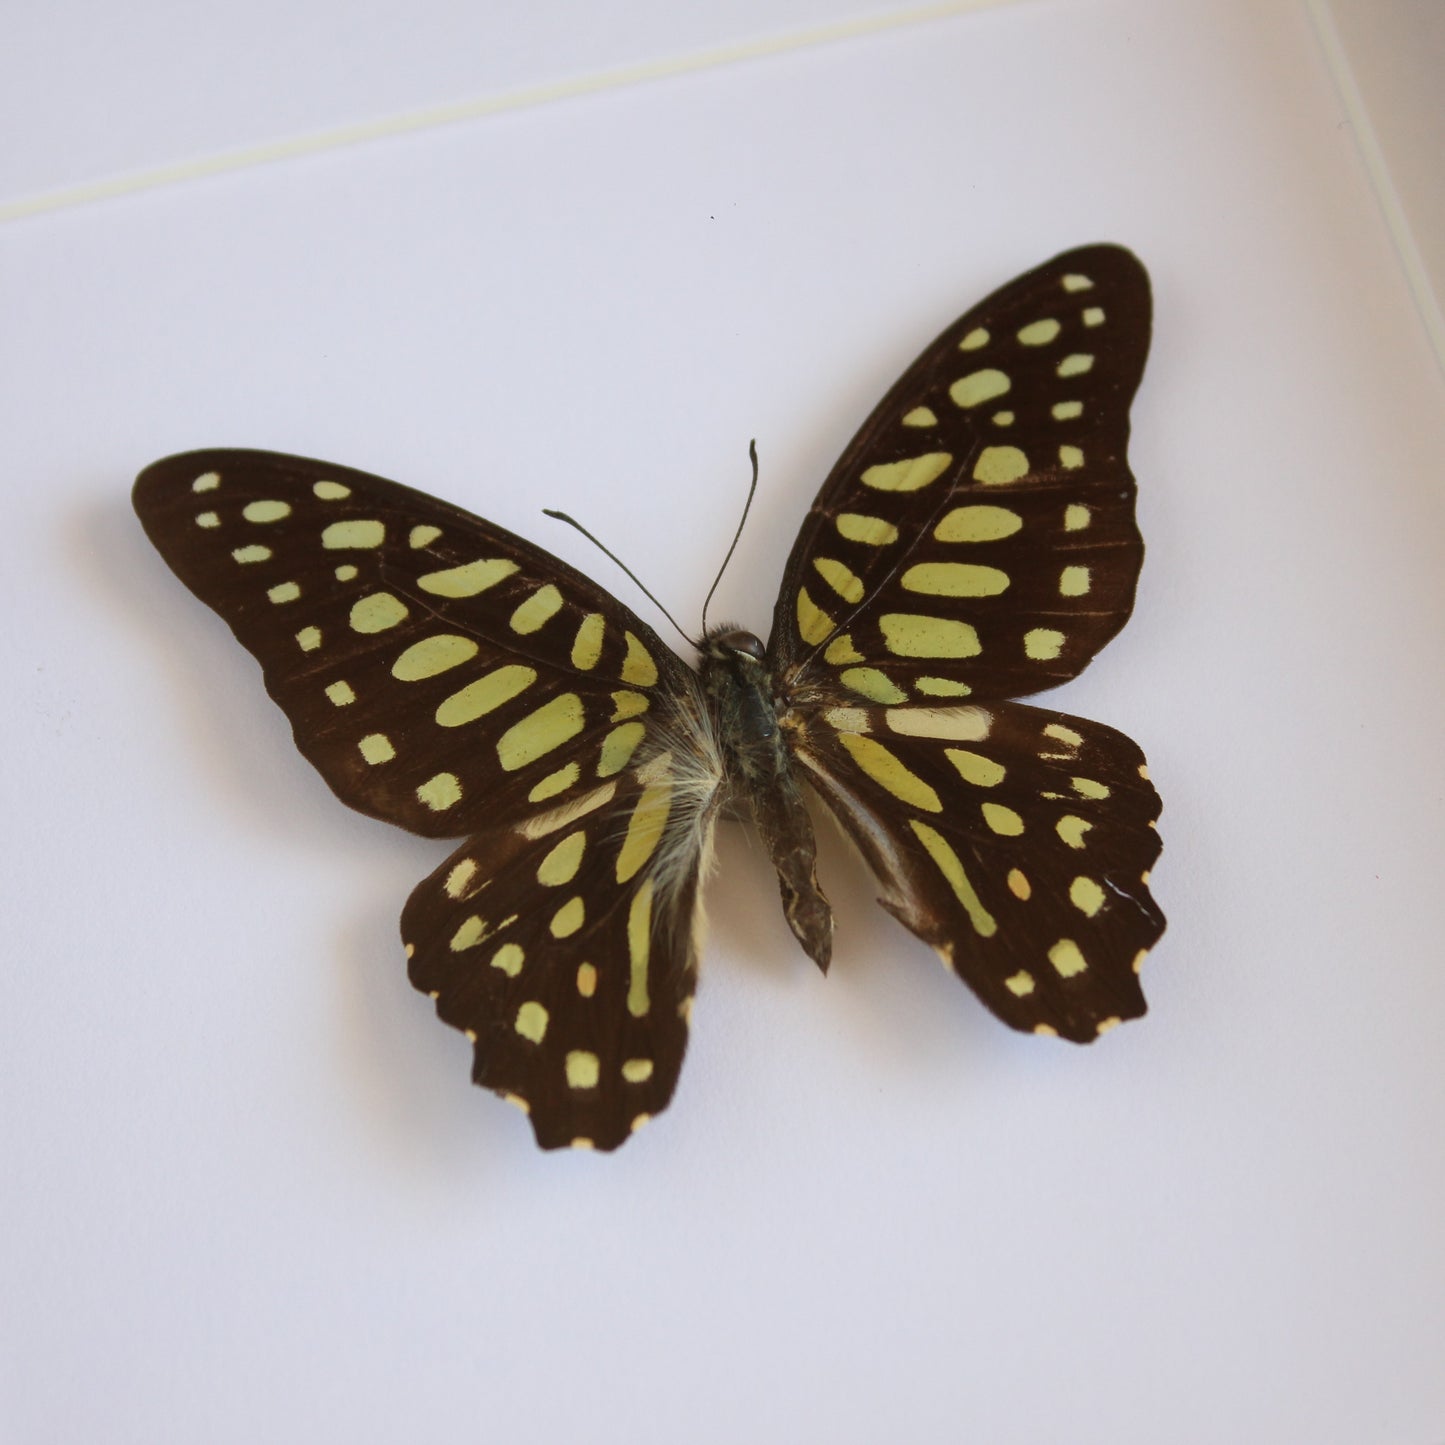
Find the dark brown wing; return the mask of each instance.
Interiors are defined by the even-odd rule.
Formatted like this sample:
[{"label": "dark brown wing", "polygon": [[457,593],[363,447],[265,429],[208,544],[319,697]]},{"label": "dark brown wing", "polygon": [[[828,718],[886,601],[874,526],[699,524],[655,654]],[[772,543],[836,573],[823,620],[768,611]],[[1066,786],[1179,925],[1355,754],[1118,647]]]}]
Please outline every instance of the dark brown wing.
[{"label": "dark brown wing", "polygon": [[413,984],[433,997],[440,1017],[467,1032],[474,1045],[474,1079],[525,1109],[541,1146],[615,1148],[670,1102],[683,1058],[696,976],[699,871],[710,846],[713,812],[688,795],[697,762],[664,751],[634,771],[513,831],[475,837],[415,890],[402,916]]},{"label": "dark brown wing", "polygon": [[1160,843],[1153,825],[1160,809],[1137,746],[1109,727],[1005,701],[1073,678],[1128,619],[1144,549],[1134,522],[1134,482],[1127,464],[1128,410],[1149,350],[1151,306],[1147,273],[1127,250],[1101,244],[1066,253],[1005,286],[945,331],[906,372],[855,437],[817,497],[788,564],[770,644],[793,752],[881,880],[884,906],[940,953],[995,1013],[1014,1027],[1083,1041],[1145,1009],[1137,968],[1165,925],[1145,886]]},{"label": "dark brown wing", "polygon": [[1154,822],[1161,808],[1139,749],[1123,734],[1093,722],[1022,704],[1004,702],[946,707],[840,706],[790,720],[794,749],[810,780],[870,863],[883,889],[882,905],[935,950],[997,1016],[1014,1028],[1087,1042],[1116,1023],[1145,1013],[1138,975],[1145,953],[1160,936],[1165,924],[1147,889],[1148,873],[1161,848]]},{"label": "dark brown wing", "polygon": [[267,689],[291,720],[298,747],[349,806],[426,836],[455,837],[522,818],[624,770],[645,738],[660,698],[689,695],[695,677],[642,621],[604,590],[541,549],[454,506],[392,482],[318,461],[254,451],[206,451],[168,458],[145,469],[134,486],[134,505],[150,538],[182,582],[221,615],[262,666]]},{"label": "dark brown wing", "polygon": [[1074,677],[1128,619],[1143,550],[1133,519],[1134,483],[1126,461],[1128,406],[1141,377],[1150,338],[1150,292],[1143,266],[1125,249],[1101,244],[1066,253],[1002,288],[946,330],[912,365],[860,430],[821,489],[793,550],[778,603],[770,649],[777,670],[801,698],[824,670],[859,698],[888,704],[944,697],[1016,698]]},{"label": "dark brown wing", "polygon": [[215,451],[171,458],[146,469],[135,485],[135,506],[150,537],[185,584],[218,612],[262,665],[267,688],[291,720],[298,745],[345,803],[426,836],[475,836],[413,894],[402,919],[412,979],[475,1044],[475,1081],[526,1105],[540,1144],[615,1147],[670,1099],[683,1058],[696,965],[696,894],[722,773],[694,676],[631,611],[557,559],[492,524],[416,491],[343,467],[261,452]]}]

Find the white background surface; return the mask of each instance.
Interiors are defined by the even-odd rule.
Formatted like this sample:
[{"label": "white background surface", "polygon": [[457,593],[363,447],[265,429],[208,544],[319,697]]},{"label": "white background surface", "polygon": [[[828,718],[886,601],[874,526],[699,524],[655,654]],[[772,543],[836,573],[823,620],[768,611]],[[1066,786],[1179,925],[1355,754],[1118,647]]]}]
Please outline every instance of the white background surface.
[{"label": "white background surface", "polygon": [[[0,981],[0,1437],[8,1441],[926,1441],[1436,1445],[1445,1440],[1445,899],[1442,865],[1442,381],[1303,10],[1283,1],[1035,0],[15,221],[0,229],[0,463],[8,541],[1,577],[9,946]],[[840,847],[823,859],[841,920],[835,967],[824,981],[790,941],[764,863],[737,833],[725,838],[690,1058],[672,1109],[614,1157],[539,1154],[521,1115],[468,1084],[468,1048],[406,984],[395,916],[445,850],[345,812],[297,755],[252,663],[148,550],[126,493],[145,461],[193,445],[255,445],[331,457],[435,491],[548,544],[632,597],[584,543],[537,515],[542,504],[574,511],[616,541],[682,618],[694,617],[743,495],[748,436],[759,437],[764,488],[719,609],[762,628],[793,531],[836,451],[919,345],[990,288],[1065,247],[1102,238],[1131,244],[1154,272],[1158,328],[1132,445],[1148,554],[1135,620],[1058,705],[1121,726],[1144,745],[1166,805],[1156,891],[1172,923],[1144,975],[1153,1012],[1088,1050],[1009,1035],[880,910]],[[31,19],[12,55],[35,107],[6,155],[11,197],[228,147],[866,11],[709,6],[685,23],[634,5],[576,27],[571,7],[464,18],[438,3],[415,30],[388,12],[251,8],[214,29],[143,3],[120,35],[88,27],[89,6]]]}]

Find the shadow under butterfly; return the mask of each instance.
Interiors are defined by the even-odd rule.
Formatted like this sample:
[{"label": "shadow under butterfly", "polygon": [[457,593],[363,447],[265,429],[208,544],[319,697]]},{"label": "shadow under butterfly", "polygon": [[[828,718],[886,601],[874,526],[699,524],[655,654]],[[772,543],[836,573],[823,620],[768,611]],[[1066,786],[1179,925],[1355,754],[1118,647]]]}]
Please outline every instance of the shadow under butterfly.
[{"label": "shadow under butterfly", "polygon": [[474,1044],[474,1080],[523,1108],[541,1145],[615,1148],[670,1102],[683,1060],[696,981],[700,887],[717,818],[727,808],[752,818],[777,869],[785,916],[805,951],[826,970],[834,923],[814,874],[815,843],[802,789],[820,796],[874,871],[884,907],[927,944],[1011,1027],[1085,1043],[1146,1009],[1137,974],[1165,924],[1147,889],[1160,806],[1138,747],[1107,726],[1013,701],[1073,678],[1128,620],[1143,554],[1127,457],[1128,408],[1145,364],[1152,321],[1147,273],[1128,250],[1098,244],[1066,253],[1006,285],[945,330],[904,374],[857,433],[814,500],[786,567],[768,643],[734,626],[706,633],[695,672],[628,608],[576,570],[518,536],[426,494],[339,465],[251,450],[203,450],[155,462],[137,478],[133,502],[148,535],[183,583],[221,615],[262,666],[267,689],[291,721],[298,746],[345,804],[419,834],[467,841],[412,893],[401,920],[411,979]]}]

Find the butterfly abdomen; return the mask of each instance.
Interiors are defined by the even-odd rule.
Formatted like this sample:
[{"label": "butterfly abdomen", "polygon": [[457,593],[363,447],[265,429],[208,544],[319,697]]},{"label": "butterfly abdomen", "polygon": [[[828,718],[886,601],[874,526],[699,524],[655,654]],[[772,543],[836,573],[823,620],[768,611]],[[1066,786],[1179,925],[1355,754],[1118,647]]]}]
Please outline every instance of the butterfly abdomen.
[{"label": "butterfly abdomen", "polygon": [[750,814],[777,870],[785,917],[804,950],[826,971],[830,960],[833,925],[832,912],[816,881],[816,841],[775,705],[775,681],[761,640],[741,629],[725,628],[708,633],[701,650],[701,682],[722,755],[727,788],[734,806]]}]

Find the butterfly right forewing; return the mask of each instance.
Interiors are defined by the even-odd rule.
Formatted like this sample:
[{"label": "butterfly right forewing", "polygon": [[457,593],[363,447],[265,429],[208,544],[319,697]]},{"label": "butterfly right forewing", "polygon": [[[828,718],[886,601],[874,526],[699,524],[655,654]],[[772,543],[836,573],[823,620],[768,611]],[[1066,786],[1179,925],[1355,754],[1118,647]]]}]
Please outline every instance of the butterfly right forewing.
[{"label": "butterfly right forewing", "polygon": [[1075,676],[1128,619],[1144,548],[1134,521],[1134,482],[1127,463],[1128,409],[1148,355],[1151,309],[1147,274],[1129,251],[1102,244],[1069,252],[1006,285],[949,327],[916,359],[860,429],[817,495],[787,565],[770,644],[776,665],[797,695],[824,672],[862,700],[891,703],[966,696],[1020,697]]}]

